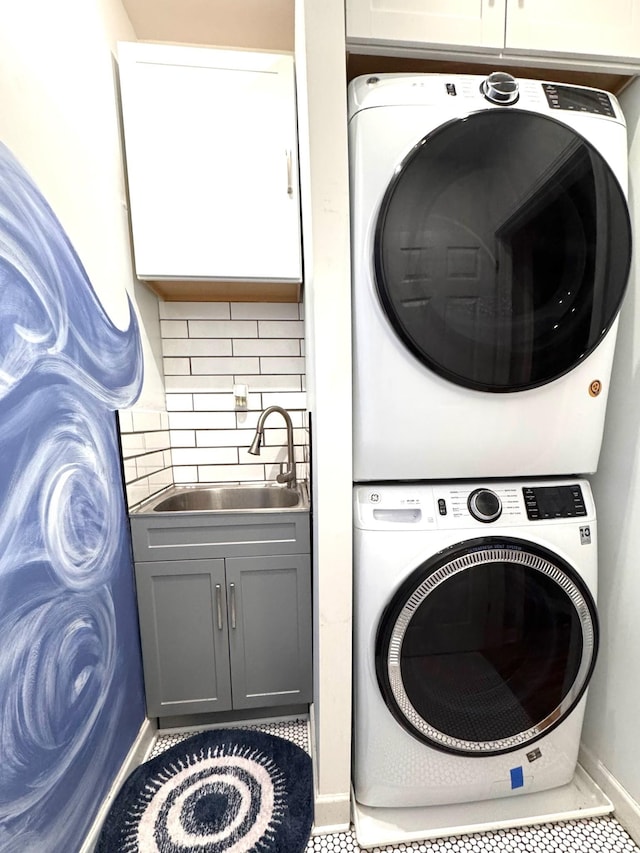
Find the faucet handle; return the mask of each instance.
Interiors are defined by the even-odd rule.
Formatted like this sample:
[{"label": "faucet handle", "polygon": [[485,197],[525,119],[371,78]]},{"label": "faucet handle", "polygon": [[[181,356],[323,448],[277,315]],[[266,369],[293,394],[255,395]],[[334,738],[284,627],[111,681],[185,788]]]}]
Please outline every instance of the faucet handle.
[{"label": "faucet handle", "polygon": [[276,481],[279,483],[291,483],[294,479],[294,471],[293,467],[285,471],[285,463],[280,461],[279,465],[280,469],[280,473],[276,477]]}]

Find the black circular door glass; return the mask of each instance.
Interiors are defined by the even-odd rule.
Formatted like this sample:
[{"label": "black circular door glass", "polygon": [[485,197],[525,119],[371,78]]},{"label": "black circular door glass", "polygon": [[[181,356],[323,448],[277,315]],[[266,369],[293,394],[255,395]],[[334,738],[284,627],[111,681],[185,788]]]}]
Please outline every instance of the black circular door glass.
[{"label": "black circular door glass", "polygon": [[524,747],[551,731],[576,706],[588,684],[597,656],[597,617],[593,599],[583,581],[568,564],[548,550],[528,542],[509,538],[473,540],[435,556],[414,572],[398,590],[383,615],[376,639],[376,667],[379,685],[387,705],[400,724],[415,737],[439,749],[458,754],[483,755],[498,754]]},{"label": "black circular door glass", "polygon": [[594,350],[615,320],[626,289],[631,255],[631,232],[627,204],[619,183],[600,153],[584,138],[552,118],[511,109],[484,111],[447,124],[425,137],[407,156],[386,191],[377,220],[374,247],[376,285],[384,309],[401,340],[425,365],[456,384],[484,391],[511,392],[543,385],[567,372]]}]

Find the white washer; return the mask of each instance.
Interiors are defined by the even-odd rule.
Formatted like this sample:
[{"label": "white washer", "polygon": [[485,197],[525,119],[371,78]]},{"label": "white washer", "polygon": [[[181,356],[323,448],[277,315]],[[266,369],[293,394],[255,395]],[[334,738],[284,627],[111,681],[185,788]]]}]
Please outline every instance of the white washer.
[{"label": "white washer", "polygon": [[576,766],[587,688],[597,656],[598,628],[595,603],[597,576],[596,514],[588,482],[581,479],[423,485],[368,485],[354,488],[355,542],[354,722],[353,782],[356,801],[366,806],[388,808],[475,802],[550,789],[571,782]]},{"label": "white washer", "polygon": [[627,149],[625,120],[614,96],[597,90],[491,74],[490,84],[481,76],[384,74],[354,79],[349,88],[354,364],[354,479],[359,482],[585,474],[597,470],[619,311],[628,279],[631,239],[627,200]]}]

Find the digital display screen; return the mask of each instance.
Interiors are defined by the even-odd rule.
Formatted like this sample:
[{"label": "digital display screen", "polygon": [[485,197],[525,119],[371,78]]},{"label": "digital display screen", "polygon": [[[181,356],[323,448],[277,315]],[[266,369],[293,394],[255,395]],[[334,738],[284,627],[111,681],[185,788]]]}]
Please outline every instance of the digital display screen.
[{"label": "digital display screen", "polygon": [[574,500],[571,488],[566,486],[559,486],[557,487],[548,487],[536,489],[536,496],[538,505],[541,515],[554,517],[565,517],[568,515],[573,515],[575,510],[574,504]]},{"label": "digital display screen", "polygon": [[545,84],[543,88],[548,102],[552,108],[594,113],[615,117],[615,112],[610,99],[606,92],[551,84]]}]

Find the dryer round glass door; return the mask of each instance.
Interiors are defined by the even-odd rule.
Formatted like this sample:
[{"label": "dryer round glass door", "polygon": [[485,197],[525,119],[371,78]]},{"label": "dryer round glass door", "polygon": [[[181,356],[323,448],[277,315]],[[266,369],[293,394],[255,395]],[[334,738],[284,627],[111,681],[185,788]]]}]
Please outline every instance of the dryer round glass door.
[{"label": "dryer round glass door", "polygon": [[543,385],[570,371],[595,349],[616,318],[626,288],[631,256],[631,230],[625,196],[615,175],[598,151],[586,139],[554,119],[524,111],[493,109],[450,122],[422,139],[400,165],[387,189],[378,214],[374,245],[375,279],[382,307],[401,341],[425,366],[458,385],[491,392],[513,392]]},{"label": "dryer round glass door", "polygon": [[394,594],[377,628],[376,667],[379,686],[386,704],[399,723],[413,736],[439,749],[464,755],[494,755],[525,747],[553,729],[575,708],[586,688],[596,661],[598,637],[596,608],[589,590],[574,570],[556,554],[524,540],[491,537],[471,540],[439,554],[419,566]]}]

